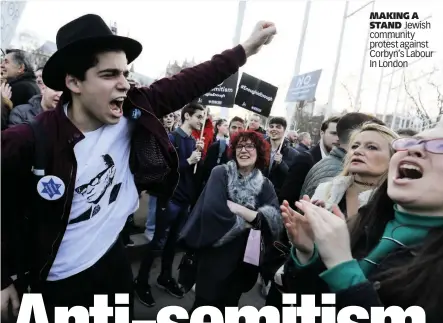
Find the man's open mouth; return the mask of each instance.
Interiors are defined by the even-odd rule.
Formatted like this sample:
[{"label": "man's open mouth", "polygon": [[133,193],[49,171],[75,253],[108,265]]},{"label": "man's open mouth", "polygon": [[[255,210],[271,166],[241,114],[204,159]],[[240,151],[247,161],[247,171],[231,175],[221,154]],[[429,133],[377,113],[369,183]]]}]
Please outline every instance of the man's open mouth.
[{"label": "man's open mouth", "polygon": [[400,164],[398,168],[398,179],[402,179],[413,180],[421,178],[423,175],[423,171],[420,166],[416,164],[408,162],[404,162]]},{"label": "man's open mouth", "polygon": [[119,97],[110,101],[110,108],[113,113],[114,116],[116,117],[120,117],[123,113],[123,105],[125,98],[126,97]]}]

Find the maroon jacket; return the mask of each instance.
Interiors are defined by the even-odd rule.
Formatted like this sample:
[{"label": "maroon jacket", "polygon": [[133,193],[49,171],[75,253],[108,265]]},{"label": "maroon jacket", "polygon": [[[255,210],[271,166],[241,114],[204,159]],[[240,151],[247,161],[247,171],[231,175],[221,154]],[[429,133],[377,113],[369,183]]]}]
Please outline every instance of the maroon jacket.
[{"label": "maroon jacket", "polygon": [[[62,103],[56,109],[41,114],[37,118],[44,127],[48,142],[46,175],[54,175],[62,179],[66,187],[64,196],[57,201],[47,201],[36,195],[36,183],[31,171],[34,158],[34,137],[30,126],[26,124],[15,126],[2,132],[2,162],[1,167],[2,183],[1,202],[2,216],[2,289],[11,282],[8,278],[13,274],[30,270],[32,282],[36,283],[45,281],[56,255],[67,226],[74,190],[77,167],[73,147],[85,137],[64,114]],[[215,56],[210,60],[194,67],[185,69],[173,77],[162,79],[145,88],[134,88],[129,91],[123,107],[125,116],[132,118],[139,110],[142,114],[134,120],[136,124],[131,143],[130,167],[139,191],[146,190],[156,196],[171,197],[178,182],[178,158],[165,130],[158,118],[180,109],[186,104],[212,89],[238,70],[247,61],[244,50],[240,45]],[[25,227],[25,218],[31,224],[29,232],[23,232]],[[36,205],[31,204],[33,200],[38,200]]]}]

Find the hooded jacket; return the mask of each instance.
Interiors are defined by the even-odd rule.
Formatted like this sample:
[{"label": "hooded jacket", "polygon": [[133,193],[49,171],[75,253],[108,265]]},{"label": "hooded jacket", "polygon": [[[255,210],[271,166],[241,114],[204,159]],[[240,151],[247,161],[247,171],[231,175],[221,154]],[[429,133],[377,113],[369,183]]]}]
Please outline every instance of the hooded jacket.
[{"label": "hooded jacket", "polygon": [[312,197],[316,189],[321,183],[326,182],[331,180],[340,173],[343,169],[343,160],[346,155],[346,151],[339,147],[334,147],[331,151],[329,155],[316,164],[309,172],[306,177],[305,181],[302,188],[301,196],[306,195]]},{"label": "hooded jacket", "polygon": [[41,105],[42,95],[40,94],[34,96],[29,100],[27,104],[20,105],[15,107],[11,112],[9,116],[9,120],[8,127],[12,126],[30,121],[36,117],[36,116],[44,111]]}]

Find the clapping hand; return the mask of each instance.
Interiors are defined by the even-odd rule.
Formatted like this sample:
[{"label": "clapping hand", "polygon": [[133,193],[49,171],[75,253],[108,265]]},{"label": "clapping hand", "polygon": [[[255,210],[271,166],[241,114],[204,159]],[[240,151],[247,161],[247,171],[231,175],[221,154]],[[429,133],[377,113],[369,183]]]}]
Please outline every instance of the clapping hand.
[{"label": "clapping hand", "polygon": [[308,220],[302,215],[290,207],[287,201],[285,200],[280,208],[282,212],[283,221],[287,231],[290,240],[293,246],[296,250],[297,256],[302,263],[307,263],[312,256],[314,251],[314,236]]},{"label": "clapping hand", "polygon": [[332,213],[323,208],[315,205],[305,200],[296,203],[296,206],[303,211],[305,216],[308,221],[314,236],[314,241],[320,256],[328,269],[353,259],[351,251],[349,230],[343,214],[337,206],[333,206]]},{"label": "clapping hand", "polygon": [[4,84],[1,84],[0,89],[1,94],[4,98],[11,99],[12,95],[12,93],[10,85],[6,83],[2,83]]}]

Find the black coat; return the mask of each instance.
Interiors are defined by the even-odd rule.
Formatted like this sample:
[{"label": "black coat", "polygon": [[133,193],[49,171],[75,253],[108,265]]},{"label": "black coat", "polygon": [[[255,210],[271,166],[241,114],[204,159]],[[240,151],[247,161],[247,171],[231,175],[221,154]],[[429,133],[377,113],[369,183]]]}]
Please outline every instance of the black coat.
[{"label": "black coat", "polygon": [[204,161],[202,178],[203,184],[207,182],[212,171],[217,165],[221,165],[225,164],[230,160],[228,156],[228,147],[227,145],[225,150],[222,154],[219,163],[217,163],[219,153],[220,145],[220,141],[215,142],[209,146]]},{"label": "black coat", "polygon": [[311,150],[298,154],[295,158],[293,163],[288,172],[287,177],[280,191],[279,200],[287,200],[290,206],[293,207],[295,202],[299,200],[302,188],[306,177],[312,167],[318,162],[322,159],[320,144],[318,144],[311,149]]},{"label": "black coat", "polygon": [[179,238],[190,248],[197,251],[197,267],[196,296],[212,302],[222,299],[229,291],[229,286],[238,281],[241,281],[241,293],[249,290],[255,285],[260,268],[243,263],[243,259],[250,229],[244,226],[245,221],[231,212],[227,205],[227,201],[230,200],[258,212],[256,224],[250,224],[261,231],[264,244],[264,254],[282,231],[283,227],[277,197],[270,181],[259,172],[255,177],[247,180],[245,186],[237,185],[238,172],[232,171],[236,163],[215,167],[206,186],[182,231]]},{"label": "black coat", "polygon": [[[299,194],[297,191],[300,191],[305,177],[309,171],[308,167],[312,164],[312,157],[307,152],[300,153],[290,146],[289,140],[285,142],[282,148],[283,162],[279,165],[274,165],[269,175],[268,169],[264,173],[271,181],[274,185],[280,204],[287,198],[288,194]],[[284,264],[286,257],[285,253],[289,248],[289,241],[286,231],[283,231],[278,240],[267,253],[262,266],[262,277],[267,281],[272,281],[277,270]],[[321,158],[320,147],[316,151],[317,145],[311,151],[313,158]],[[295,203],[294,199],[291,205]],[[320,157],[317,156],[319,152]]]},{"label": "black coat", "polygon": [[295,148],[297,151],[301,153],[309,150],[309,147],[303,144],[304,143],[299,143]]},{"label": "black coat", "polygon": [[21,75],[15,78],[8,79],[8,84],[10,85],[12,94],[11,99],[14,107],[20,105],[27,104],[28,102],[34,95],[41,94],[41,92],[36,82],[36,75],[32,72],[26,72]]},{"label": "black coat", "polygon": [[298,153],[295,149],[291,147],[288,140],[285,140],[282,147],[281,151],[282,157],[282,161],[279,165],[274,161],[272,165],[271,169],[267,168],[263,171],[264,176],[268,178],[273,184],[280,203],[283,201],[280,197],[280,191],[288,175],[289,170],[294,163],[298,154]]}]

